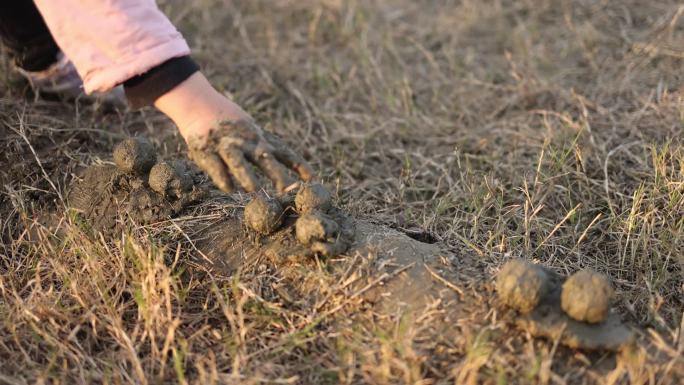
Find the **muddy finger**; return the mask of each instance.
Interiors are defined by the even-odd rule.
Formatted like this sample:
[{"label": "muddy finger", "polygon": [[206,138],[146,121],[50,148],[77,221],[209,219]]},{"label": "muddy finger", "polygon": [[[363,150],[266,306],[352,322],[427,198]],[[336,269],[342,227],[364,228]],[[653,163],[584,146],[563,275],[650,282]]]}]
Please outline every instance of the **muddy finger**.
[{"label": "muddy finger", "polygon": [[190,158],[203,170],[208,174],[214,183],[221,191],[228,192],[234,191],[234,186],[226,169],[226,166],[219,156],[214,153],[206,152],[194,152],[190,154]]},{"label": "muddy finger", "polygon": [[288,174],[287,170],[281,163],[276,160],[272,154],[268,153],[264,153],[255,157],[254,162],[269,179],[273,181],[278,191],[283,192],[288,187],[294,183]]},{"label": "muddy finger", "polygon": [[289,147],[284,141],[274,134],[265,131],[264,136],[269,143],[274,147],[273,153],[278,161],[295,171],[300,176],[302,180],[307,181],[311,180],[314,176],[313,170],[306,160],[298,154],[289,148]]},{"label": "muddy finger", "polygon": [[256,177],[252,171],[250,165],[245,158],[241,150],[240,150],[234,146],[225,146],[219,150],[219,154],[234,179],[236,179],[245,191],[250,192],[256,191],[258,184]]}]

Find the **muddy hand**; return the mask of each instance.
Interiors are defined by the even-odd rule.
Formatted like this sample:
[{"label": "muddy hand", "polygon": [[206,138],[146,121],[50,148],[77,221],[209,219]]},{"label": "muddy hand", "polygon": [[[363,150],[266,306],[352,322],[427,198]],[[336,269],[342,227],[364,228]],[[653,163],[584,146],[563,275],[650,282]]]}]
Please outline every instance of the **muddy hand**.
[{"label": "muddy hand", "polygon": [[289,148],[285,142],[275,135],[264,131],[252,121],[245,120],[234,122],[222,122],[217,129],[211,130],[208,136],[188,138],[189,158],[209,175],[218,188],[225,192],[230,192],[235,189],[234,180],[245,190],[253,193],[259,186],[252,166],[256,166],[263,173],[275,184],[277,190],[281,192],[295,182],[288,174],[288,168],[294,171],[306,182],[313,177],[313,171],[305,160]]}]

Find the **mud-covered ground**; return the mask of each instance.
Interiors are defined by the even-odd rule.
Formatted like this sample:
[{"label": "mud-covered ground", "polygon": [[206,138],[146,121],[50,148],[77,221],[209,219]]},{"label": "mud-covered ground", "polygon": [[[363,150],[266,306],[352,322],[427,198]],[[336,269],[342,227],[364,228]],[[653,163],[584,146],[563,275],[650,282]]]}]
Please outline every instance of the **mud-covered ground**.
[{"label": "mud-covered ground", "polygon": [[[158,151],[158,161],[173,167],[187,152],[168,120],[152,111],[114,111],[92,105],[36,100],[1,55],[0,163],[0,383],[348,383],[681,383],[684,370],[682,335],[683,284],[682,261],[682,59],[684,31],[681,5],[675,2],[477,2],[423,1],[307,2],[178,2],[161,4],[188,39],[209,78],[248,110],[264,127],[277,133],[307,158],[328,188],[338,209],[358,222],[354,230],[379,248],[340,256],[296,258],[266,252],[225,254],[226,250],[261,250],[269,245],[237,219],[253,196],[241,193],[226,196],[210,192],[203,199],[159,216],[119,209],[99,217],[114,230],[106,236],[69,209],[69,185],[82,178],[86,166],[114,167],[111,148],[131,135],[147,136]],[[615,291],[616,317],[637,330],[635,347],[618,354],[570,349],[553,339],[540,339],[519,331],[508,310],[497,307],[494,279],[503,263],[516,257],[536,262],[565,277],[586,267],[608,276]],[[182,180],[168,184],[169,167],[160,166],[153,191],[173,201],[185,188]],[[414,256],[438,256],[422,270],[403,269]],[[425,299],[426,286],[412,287],[413,282],[428,282],[435,294]],[[417,314],[405,305],[416,301],[420,297],[422,308]]]}]

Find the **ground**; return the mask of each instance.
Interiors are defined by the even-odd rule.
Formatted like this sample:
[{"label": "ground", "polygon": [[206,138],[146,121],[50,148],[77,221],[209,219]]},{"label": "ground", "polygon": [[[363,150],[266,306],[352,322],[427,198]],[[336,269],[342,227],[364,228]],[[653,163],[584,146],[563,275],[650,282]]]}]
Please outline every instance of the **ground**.
[{"label": "ground", "polygon": [[[185,156],[185,148],[170,122],[154,111],[114,111],[95,105],[36,99],[11,68],[8,58],[0,55],[0,130],[2,143],[0,187],[0,383],[485,383],[657,384],[681,383],[684,374],[683,341],[684,275],[684,172],[683,121],[684,7],[676,1],[416,1],[402,0],[346,1],[223,1],[159,2],[185,36],[210,80],[246,108],[265,128],[277,132],[308,158],[332,191],[337,205],[350,213],[440,245],[459,258],[457,286],[474,306],[446,324],[442,340],[435,340],[432,321],[449,311],[438,305],[418,317],[379,316],[347,287],[356,277],[338,278],[335,269],[358,260],[295,261],[285,270],[266,264],[253,266],[230,279],[208,275],[189,262],[201,256],[180,225],[208,226],[244,203],[244,196],[212,201],[180,219],[129,228],[111,237],[97,235],[64,208],[67,187],[85,165],[110,161],[111,146],[131,133],[149,137],[166,159]],[[586,267],[609,275],[617,293],[616,309],[624,321],[640,329],[637,347],[621,354],[572,350],[519,332],[503,319],[492,297],[492,278],[503,262],[515,256],[541,263],[564,275]]]}]

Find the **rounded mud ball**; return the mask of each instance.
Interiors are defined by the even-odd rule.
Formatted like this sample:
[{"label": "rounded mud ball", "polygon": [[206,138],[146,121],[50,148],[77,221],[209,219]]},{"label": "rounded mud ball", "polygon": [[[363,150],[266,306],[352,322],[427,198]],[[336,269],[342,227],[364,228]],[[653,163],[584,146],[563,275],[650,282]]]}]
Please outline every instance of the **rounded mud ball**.
[{"label": "rounded mud ball", "polygon": [[174,198],[180,198],[183,194],[192,190],[193,181],[189,174],[181,170],[174,164],[167,162],[162,162],[156,164],[151,168],[148,181],[150,188],[160,194]]},{"label": "rounded mud ball", "polygon": [[295,206],[298,212],[303,214],[315,211],[328,212],[332,206],[332,198],[330,193],[323,185],[316,183],[302,185],[295,197]]},{"label": "rounded mud ball", "polygon": [[250,202],[245,206],[244,215],[247,225],[256,232],[267,235],[273,233],[282,225],[284,209],[278,200],[274,199],[269,199],[262,197],[257,197]]},{"label": "rounded mud ball", "polygon": [[584,269],[570,276],[565,282],[562,287],[561,302],[561,308],[571,317],[576,320],[591,323],[598,323],[606,319],[614,292],[609,280],[605,276],[590,269]]},{"label": "rounded mud ball", "polygon": [[525,314],[533,310],[538,304],[541,298],[547,292],[549,278],[547,274],[541,267],[521,259],[516,259],[508,262],[501,268],[497,278],[497,291],[500,298],[505,304]]},{"label": "rounded mud ball", "polygon": [[113,154],[114,161],[119,169],[125,172],[133,172],[142,175],[148,172],[156,162],[157,156],[154,148],[150,142],[143,138],[136,137],[127,139],[119,143],[115,148]]},{"label": "rounded mud ball", "polygon": [[339,233],[339,226],[333,219],[326,215],[321,213],[307,213],[298,218],[295,224],[296,236],[299,242],[305,245],[309,245],[315,242],[333,242]]}]

